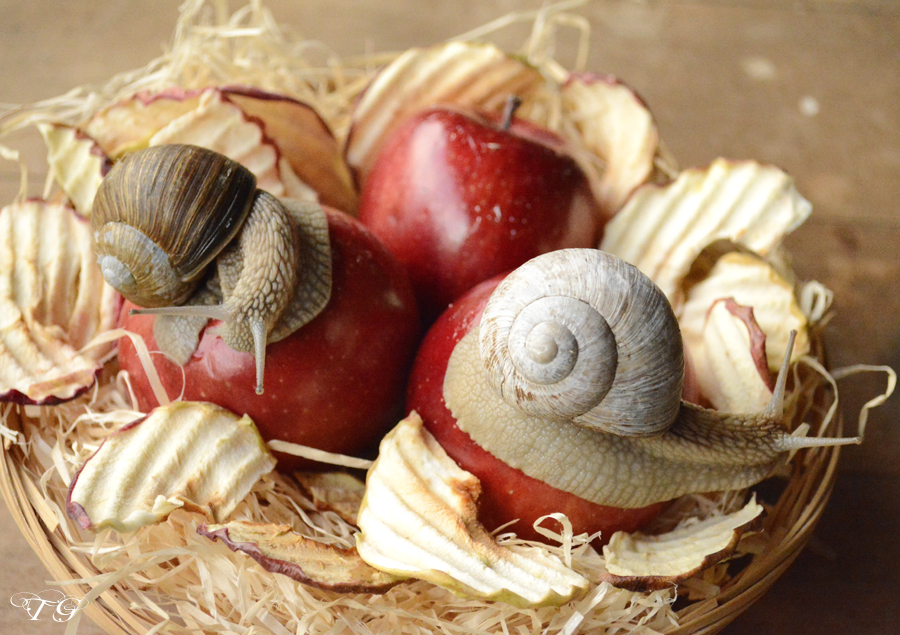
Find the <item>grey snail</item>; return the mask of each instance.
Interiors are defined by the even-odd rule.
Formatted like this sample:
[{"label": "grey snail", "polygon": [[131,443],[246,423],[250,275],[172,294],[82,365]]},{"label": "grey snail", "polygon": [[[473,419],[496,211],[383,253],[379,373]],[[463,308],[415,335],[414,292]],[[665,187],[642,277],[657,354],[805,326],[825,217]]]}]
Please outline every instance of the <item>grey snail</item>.
[{"label": "grey snail", "polygon": [[444,382],[444,398],[460,429],[497,458],[532,477],[598,504],[629,508],[641,507],[685,494],[745,488],[764,479],[786,460],[788,451],[805,447],[859,443],[859,438],[826,439],[791,436],[783,419],[783,402],[790,357],[788,349],[770,405],[760,414],[736,415],[703,408],[681,400],[684,358],[678,321],[664,294],[640,270],[605,252],[591,249],[565,249],[536,257],[506,277],[491,295],[479,324],[460,340],[450,358]]},{"label": "grey snail", "polygon": [[254,354],[256,361],[256,392],[263,394],[266,345],[289,335],[318,314],[329,300],[331,288],[331,261],[325,212],[316,204],[280,199],[256,188],[256,177],[245,167],[212,150],[190,145],[162,145],[129,153],[109,171],[96,194],[91,217],[98,263],[107,282],[140,308],[133,312],[158,314],[153,331],[158,344],[181,364],[186,363],[207,320],[220,319],[219,335],[233,349]]}]

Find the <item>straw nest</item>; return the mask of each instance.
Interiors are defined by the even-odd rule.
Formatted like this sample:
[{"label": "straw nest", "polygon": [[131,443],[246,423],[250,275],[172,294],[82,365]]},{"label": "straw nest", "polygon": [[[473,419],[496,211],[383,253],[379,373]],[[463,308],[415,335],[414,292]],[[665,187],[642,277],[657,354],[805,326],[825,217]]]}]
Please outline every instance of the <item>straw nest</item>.
[{"label": "straw nest", "polygon": [[[625,591],[600,580],[603,560],[584,537],[561,534],[558,547],[549,548],[592,582],[589,592],[561,607],[521,609],[503,604],[461,599],[425,581],[406,582],[381,595],[323,592],[261,569],[254,561],[196,533],[205,515],[177,509],[163,522],[124,535],[108,529],[96,534],[81,528],[66,515],[66,494],[76,470],[107,436],[137,417],[130,404],[128,378],[118,371],[114,357],[89,393],[56,406],[3,406],[0,422],[3,443],[0,490],[25,538],[67,596],[81,599],[82,613],[110,633],[205,632],[262,633],[375,633],[579,633],[632,632],[683,634],[717,632],[762,595],[795,559],[809,539],[829,497],[835,479],[838,448],[826,447],[798,451],[784,472],[770,479],[755,493],[768,512],[762,530],[742,539],[732,560],[714,567],[674,588],[646,593]],[[3,133],[43,121],[78,122],[124,96],[173,84],[189,87],[245,83],[285,93],[314,105],[340,138],[346,134],[350,107],[378,66],[395,57],[391,54],[341,61],[321,45],[288,38],[256,1],[230,16],[200,0],[186,3],[170,51],[144,69],[118,77],[100,89],[79,89],[56,99],[8,113],[0,123]],[[263,477],[233,513],[234,518],[289,525],[300,534],[345,547],[352,547],[354,528],[334,512],[322,510],[292,478],[273,473]],[[826,370],[819,332],[827,316],[827,294],[807,286],[805,308],[811,320],[809,353],[795,366],[787,409],[792,428],[806,422],[818,436],[841,436],[836,385]],[[532,15],[509,16],[472,37],[526,18],[536,25],[524,53],[551,71],[555,63],[546,55],[548,37],[560,24],[586,29],[584,21],[557,8]],[[686,496],[670,514],[674,517],[720,513],[741,504],[746,492],[727,496]],[[499,539],[513,550],[527,545],[506,535]]]}]

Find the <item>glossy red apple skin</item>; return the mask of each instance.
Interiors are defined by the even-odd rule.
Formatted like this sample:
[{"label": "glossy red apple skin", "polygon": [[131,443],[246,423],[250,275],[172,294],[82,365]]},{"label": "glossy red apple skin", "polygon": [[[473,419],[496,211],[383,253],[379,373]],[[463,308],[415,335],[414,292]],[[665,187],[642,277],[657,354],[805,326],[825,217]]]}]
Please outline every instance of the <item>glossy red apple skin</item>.
[{"label": "glossy red apple skin", "polygon": [[[449,357],[457,343],[480,319],[490,294],[502,279],[502,275],[479,284],[450,307],[434,324],[424,338],[412,370],[407,395],[407,410],[417,410],[427,429],[460,467],[474,474],[481,482],[482,494],[479,500],[479,518],[490,531],[512,520],[519,519],[511,528],[519,537],[530,540],[547,541],[532,528],[538,518],[554,512],[564,513],[571,521],[575,534],[602,532],[597,545],[605,544],[616,531],[635,531],[644,527],[666,509],[668,503],[664,502],[637,509],[623,509],[595,504],[569,493],[556,489],[504,463],[482,448],[457,426],[455,419],[446,406],[443,395],[443,384]],[[560,526],[552,521],[545,521],[546,528],[558,531]]]},{"label": "glossy red apple skin", "polygon": [[[153,355],[154,363],[170,397],[178,396],[184,384],[184,400],[212,401],[238,414],[249,414],[265,439],[279,439],[351,456],[374,451],[378,441],[401,417],[408,372],[420,338],[420,323],[416,303],[405,271],[367,229],[347,215],[327,209],[333,268],[332,296],[327,306],[315,319],[285,339],[267,347],[264,395],[255,395],[255,366],[252,354],[235,352],[207,327],[197,350],[183,369],[160,355]],[[130,340],[124,337],[119,344],[119,365],[130,372],[139,410],[146,411],[158,405]],[[142,335],[151,351],[156,348],[152,333],[153,316],[128,316],[129,302],[121,313],[120,326]],[[278,454],[280,470],[311,469],[323,467],[296,457]]]},{"label": "glossy red apple skin", "polygon": [[555,134],[516,117],[507,132],[498,122],[476,115],[440,107],[417,114],[399,126],[385,142],[363,184],[358,218],[372,230],[408,269],[425,321],[430,324],[451,302],[483,280],[515,268],[537,255],[565,247],[595,247],[602,233],[599,209],[583,171],[565,150],[565,142]]}]

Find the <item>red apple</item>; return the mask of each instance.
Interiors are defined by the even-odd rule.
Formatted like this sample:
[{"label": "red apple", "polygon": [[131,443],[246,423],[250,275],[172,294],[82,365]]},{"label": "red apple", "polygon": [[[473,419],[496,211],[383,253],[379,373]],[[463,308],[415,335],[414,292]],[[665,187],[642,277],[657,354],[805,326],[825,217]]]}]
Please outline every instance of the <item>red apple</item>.
[{"label": "red apple", "polygon": [[[234,351],[208,329],[204,331],[198,348],[183,369],[160,355],[153,355],[155,365],[169,396],[177,396],[184,385],[183,399],[209,401],[252,418],[265,439],[278,439],[354,456],[371,448],[402,415],[403,397],[409,368],[420,338],[419,316],[409,281],[402,267],[366,228],[345,214],[327,209],[333,264],[332,296],[327,306],[315,319],[285,339],[268,346],[266,354],[265,395],[255,394],[255,362],[252,354]],[[158,405],[131,341],[124,337],[119,343],[119,365],[130,372],[139,410],[146,411]],[[121,313],[121,326],[142,336],[152,351],[156,348],[152,333],[153,316],[129,315],[130,303]],[[307,469],[311,463],[283,454],[279,458],[279,469]]]},{"label": "red apple", "polygon": [[[506,464],[482,448],[457,426],[455,419],[445,404],[443,393],[444,378],[451,353],[458,342],[478,323],[490,295],[502,279],[502,275],[479,284],[457,301],[438,319],[425,336],[413,367],[407,394],[407,409],[417,411],[424,421],[425,426],[460,467],[474,474],[481,480],[482,495],[479,501],[479,518],[486,527],[492,530],[513,520],[519,519],[511,528],[520,537],[533,540],[546,540],[533,530],[533,523],[542,516],[556,512],[564,513],[571,520],[575,534],[602,532],[600,542],[605,543],[615,531],[635,531],[645,526],[667,507],[667,502],[657,503],[643,508],[625,509],[596,504],[537,480]],[[695,387],[696,383],[691,379],[684,384]]]},{"label": "red apple", "polygon": [[601,234],[601,215],[584,172],[566,151],[565,142],[553,133],[507,113],[506,123],[446,108],[434,108],[409,118],[388,137],[362,187],[358,218],[373,231],[408,269],[426,323],[432,321],[446,306],[482,280],[515,268],[537,255],[563,247],[595,247]]}]

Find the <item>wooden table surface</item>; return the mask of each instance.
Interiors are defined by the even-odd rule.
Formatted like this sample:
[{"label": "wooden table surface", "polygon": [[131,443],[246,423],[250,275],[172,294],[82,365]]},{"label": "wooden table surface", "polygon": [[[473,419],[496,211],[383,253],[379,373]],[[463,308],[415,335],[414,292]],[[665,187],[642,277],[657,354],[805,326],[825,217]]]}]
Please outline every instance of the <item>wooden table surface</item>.
[{"label": "wooden table surface", "polygon": [[[799,190],[814,204],[813,217],[787,240],[800,279],[817,279],[835,292],[835,314],[826,337],[833,365],[887,364],[900,369],[900,41],[900,4],[889,0],[597,0],[578,10],[592,25],[589,69],[617,74],[636,88],[658,118],[663,137],[682,166],[705,165],[718,156],[759,159],[781,166],[796,177]],[[844,451],[835,493],[809,547],[766,596],[724,631],[727,635],[819,633],[850,635],[900,632],[900,396],[895,396],[871,416],[864,445]],[[172,31],[180,1],[88,0],[73,2],[1,0],[0,9],[0,104],[11,105],[55,96],[81,84],[99,85],[116,73],[141,66],[159,54]],[[468,0],[454,1],[272,0],[267,4],[280,22],[347,55],[428,44],[466,31],[511,11],[538,8],[537,0]],[[63,633],[65,624],[30,620],[8,601],[14,593],[48,589],[47,574],[20,534],[6,509],[0,505],[0,632]],[[867,375],[840,382],[844,417],[853,426],[860,405],[884,389],[883,375]],[[0,165],[0,205],[11,201],[18,187],[18,170],[9,162]],[[34,184],[44,182],[40,151],[28,155]],[[523,39],[523,31],[514,29],[501,35],[500,42],[515,48]],[[100,632],[84,624],[80,633]],[[560,57],[572,52],[562,44]]]}]

